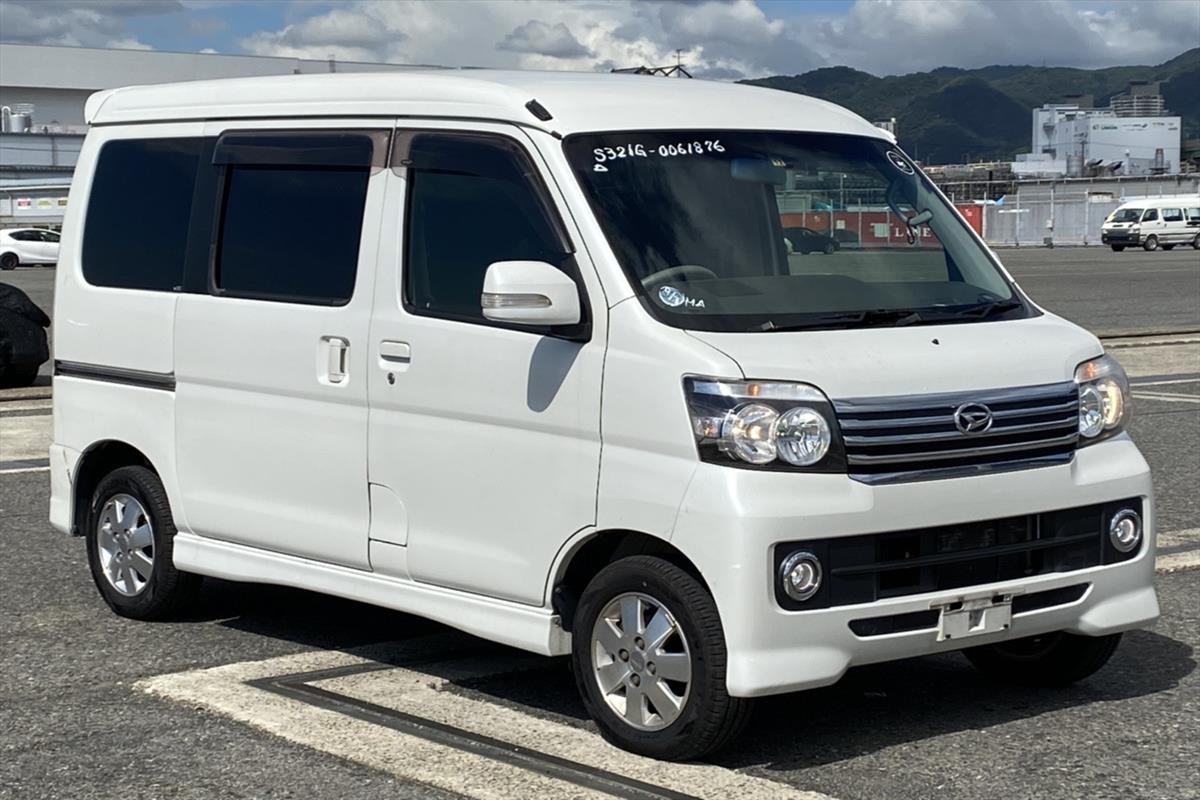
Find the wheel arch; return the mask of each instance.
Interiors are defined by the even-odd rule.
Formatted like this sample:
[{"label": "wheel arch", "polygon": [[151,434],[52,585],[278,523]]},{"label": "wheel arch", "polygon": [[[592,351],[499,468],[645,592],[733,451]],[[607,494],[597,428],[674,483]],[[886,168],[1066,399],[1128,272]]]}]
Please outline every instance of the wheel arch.
[{"label": "wheel arch", "polygon": [[711,589],[696,564],[680,549],[665,539],[635,530],[609,529],[594,532],[572,543],[560,560],[553,574],[551,597],[552,608],[559,615],[564,631],[571,631],[575,609],[586,586],[603,568],[624,557],[635,555],[651,555],[660,557],[692,575],[711,593]]},{"label": "wheel arch", "polygon": [[148,457],[138,448],[122,440],[106,439],[94,443],[85,449],[80,456],[75,469],[72,490],[72,504],[71,531],[73,535],[82,535],[83,525],[94,492],[102,479],[111,472],[125,466],[142,466],[159,475],[159,471]]}]

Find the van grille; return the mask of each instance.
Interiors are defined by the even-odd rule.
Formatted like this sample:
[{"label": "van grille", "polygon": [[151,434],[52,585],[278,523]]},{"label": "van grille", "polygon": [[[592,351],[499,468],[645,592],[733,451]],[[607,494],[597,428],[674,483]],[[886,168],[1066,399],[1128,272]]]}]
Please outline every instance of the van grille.
[{"label": "van grille", "polygon": [[[964,393],[836,400],[834,405],[845,446],[850,477],[871,484],[933,479],[1070,462],[1078,441],[1078,387],[1073,381],[1050,385]],[[963,433],[956,422],[956,411],[966,406],[977,412],[980,404],[991,412],[992,422],[986,431]]]}]

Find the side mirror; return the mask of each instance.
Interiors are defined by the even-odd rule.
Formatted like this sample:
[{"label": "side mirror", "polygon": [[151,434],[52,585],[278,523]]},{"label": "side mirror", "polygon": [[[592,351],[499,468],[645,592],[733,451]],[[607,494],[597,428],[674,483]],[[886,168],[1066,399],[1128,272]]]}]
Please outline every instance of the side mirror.
[{"label": "side mirror", "polygon": [[492,321],[541,326],[560,326],[577,324],[582,320],[578,288],[571,278],[550,264],[538,261],[503,261],[491,264],[486,271],[481,300],[482,312],[485,318]]}]

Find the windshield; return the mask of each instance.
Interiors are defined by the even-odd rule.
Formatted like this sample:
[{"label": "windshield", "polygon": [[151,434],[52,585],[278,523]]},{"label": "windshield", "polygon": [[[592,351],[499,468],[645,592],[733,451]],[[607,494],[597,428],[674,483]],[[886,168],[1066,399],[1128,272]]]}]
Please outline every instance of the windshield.
[{"label": "windshield", "polygon": [[687,329],[735,332],[964,322],[1029,315],[1030,311],[959,217],[904,155],[884,140],[844,135],[738,131],[651,132],[574,135],[565,140],[566,154],[617,257],[650,312],[665,323]]},{"label": "windshield", "polygon": [[1142,213],[1142,209],[1127,208],[1125,209],[1119,209],[1112,214],[1111,222],[1135,222],[1139,220]]}]

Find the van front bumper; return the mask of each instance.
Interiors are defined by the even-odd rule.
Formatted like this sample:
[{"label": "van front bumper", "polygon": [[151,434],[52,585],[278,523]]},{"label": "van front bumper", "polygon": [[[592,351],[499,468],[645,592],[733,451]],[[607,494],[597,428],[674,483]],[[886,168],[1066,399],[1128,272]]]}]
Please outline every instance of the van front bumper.
[{"label": "van front bumper", "polygon": [[[844,476],[755,471],[702,463],[697,470],[679,512],[672,541],[695,562],[717,601],[728,649],[727,686],[733,696],[752,697],[818,687],[836,682],[851,666],[924,655],[1056,631],[1095,636],[1127,630],[1153,621],[1159,613],[1154,587],[1154,524],[1149,467],[1126,434],[1078,451],[1071,464],[947,480],[868,486]],[[783,608],[775,595],[775,545],[806,540],[928,528],[1141,498],[1144,532],[1137,556],[1120,563],[878,600],[874,602],[798,611]],[[1029,595],[1056,590],[1051,604],[1022,611],[1016,605],[1008,630],[938,642],[936,622],[913,629],[864,636],[864,620],[925,612],[951,602],[1001,595]]]},{"label": "van front bumper", "polygon": [[1114,231],[1102,231],[1101,239],[1103,244],[1119,244],[1133,246],[1138,246],[1141,242],[1140,233],[1130,233],[1119,229]]}]

